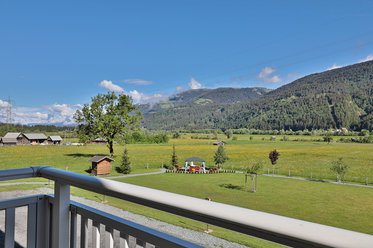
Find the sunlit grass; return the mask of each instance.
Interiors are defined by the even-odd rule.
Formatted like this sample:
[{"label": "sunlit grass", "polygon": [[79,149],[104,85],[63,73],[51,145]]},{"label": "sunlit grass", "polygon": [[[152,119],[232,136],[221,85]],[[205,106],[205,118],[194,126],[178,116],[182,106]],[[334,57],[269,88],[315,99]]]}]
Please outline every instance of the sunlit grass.
[{"label": "sunlit grass", "polygon": [[[224,164],[224,168],[240,170],[256,159],[264,164],[263,173],[272,172],[272,167],[268,158],[268,153],[275,148],[281,153],[274,172],[284,175],[300,176],[305,177],[311,177],[311,171],[314,178],[334,180],[335,176],[330,170],[331,162],[343,156],[343,161],[350,167],[345,179],[353,182],[364,183],[366,179],[373,182],[373,144],[337,143],[328,144],[324,142],[306,141],[280,141],[281,136],[277,136],[277,141],[269,141],[271,135],[236,135],[237,140],[228,140],[221,133],[218,138],[224,140],[228,143],[225,148],[230,159]],[[0,165],[1,169],[46,165],[66,170],[88,174],[84,171],[90,167],[89,158],[95,155],[108,155],[107,145],[88,145],[86,146],[32,146],[0,147]],[[207,168],[214,166],[213,156],[218,147],[211,144],[215,140],[191,139],[191,134],[183,134],[181,139],[171,139],[168,144],[131,144],[126,146],[133,166],[132,173],[141,173],[159,170],[163,164],[171,164],[172,144],[176,144],[176,151],[179,161],[179,165],[183,165],[186,158],[195,156],[205,159]],[[112,164],[112,175],[118,175],[114,169],[120,162],[124,146],[114,145],[115,160]],[[318,139],[318,137],[310,136],[287,136],[291,139]],[[254,137],[251,141],[250,136]]]}]

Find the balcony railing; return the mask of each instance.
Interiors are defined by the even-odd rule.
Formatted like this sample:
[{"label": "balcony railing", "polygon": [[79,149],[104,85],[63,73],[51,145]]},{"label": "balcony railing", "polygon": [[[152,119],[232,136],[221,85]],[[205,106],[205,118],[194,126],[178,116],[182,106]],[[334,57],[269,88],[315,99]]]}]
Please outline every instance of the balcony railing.
[{"label": "balcony railing", "polygon": [[70,200],[70,186],[73,186],[98,193],[107,195],[174,214],[264,239],[294,247],[373,247],[373,236],[365,234],[271,214],[219,203],[148,188],[75,173],[44,166],[18,169],[0,170],[0,181],[34,177],[42,177],[55,181],[54,196],[40,195],[0,201],[0,210],[5,210],[5,248],[14,247],[15,225],[15,209],[22,206],[27,206],[28,210],[27,225],[27,247],[56,248],[81,247],[200,247],[200,246],[112,215],[75,202]]}]

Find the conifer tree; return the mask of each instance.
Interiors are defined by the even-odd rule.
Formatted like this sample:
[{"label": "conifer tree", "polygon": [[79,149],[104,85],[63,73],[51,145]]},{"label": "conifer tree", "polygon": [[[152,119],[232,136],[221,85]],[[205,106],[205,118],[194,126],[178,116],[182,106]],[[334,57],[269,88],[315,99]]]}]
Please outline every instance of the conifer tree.
[{"label": "conifer tree", "polygon": [[217,167],[220,168],[220,166],[224,164],[228,158],[228,157],[225,151],[223,146],[220,145],[217,150],[214,157],[214,161]]},{"label": "conifer tree", "polygon": [[127,148],[125,148],[122,156],[122,160],[121,163],[119,167],[117,167],[117,170],[119,173],[128,174],[131,172],[131,163],[128,155],[128,151]]},{"label": "conifer tree", "polygon": [[173,151],[171,161],[171,166],[174,167],[175,167],[176,164],[177,166],[178,160],[176,153],[175,144],[173,144]]}]

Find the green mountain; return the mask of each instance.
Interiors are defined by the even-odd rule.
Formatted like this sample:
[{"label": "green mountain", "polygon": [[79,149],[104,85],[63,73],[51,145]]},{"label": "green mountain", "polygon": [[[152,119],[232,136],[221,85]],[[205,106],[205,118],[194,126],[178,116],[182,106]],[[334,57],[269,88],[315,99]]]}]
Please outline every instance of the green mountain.
[{"label": "green mountain", "polygon": [[213,104],[198,106],[185,106],[171,108],[145,117],[143,123],[146,128],[153,129],[181,129],[228,128],[285,129],[299,130],[310,129],[348,128],[356,130],[373,128],[373,61],[357,64],[306,76],[270,92],[257,99],[237,103],[225,104]]},{"label": "green mountain", "polygon": [[228,88],[206,89],[197,89],[185,91],[170,97],[167,101],[163,101],[155,104],[144,104],[138,106],[140,111],[145,115],[160,112],[169,109],[184,107],[198,107],[204,105],[222,105],[243,102],[245,102],[256,99],[262,96],[271,91],[270,89],[255,87],[257,88]]}]

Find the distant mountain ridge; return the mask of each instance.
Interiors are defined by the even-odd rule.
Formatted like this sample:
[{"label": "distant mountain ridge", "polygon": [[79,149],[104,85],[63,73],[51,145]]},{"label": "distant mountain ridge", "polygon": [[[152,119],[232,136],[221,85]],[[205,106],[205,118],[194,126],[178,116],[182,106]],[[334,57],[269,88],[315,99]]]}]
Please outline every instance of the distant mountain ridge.
[{"label": "distant mountain ridge", "polygon": [[167,101],[162,101],[153,105],[149,104],[138,105],[140,111],[145,115],[160,112],[168,109],[186,107],[193,107],[205,105],[222,105],[243,102],[245,102],[259,98],[271,91],[270,89],[257,87],[251,88],[228,88],[206,89],[196,89],[185,91],[170,97]]},{"label": "distant mountain ridge", "polygon": [[363,62],[337,69],[309,75],[267,93],[255,99],[242,102],[223,104],[203,104],[196,106],[186,104],[182,107],[172,107],[146,116],[143,121],[144,128],[171,130],[177,129],[238,128],[276,129],[295,130],[340,128],[344,127],[350,129],[367,129],[372,130],[373,126],[373,61]]}]

